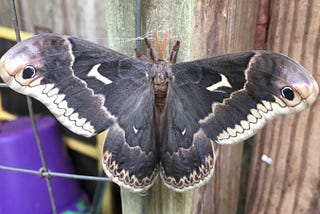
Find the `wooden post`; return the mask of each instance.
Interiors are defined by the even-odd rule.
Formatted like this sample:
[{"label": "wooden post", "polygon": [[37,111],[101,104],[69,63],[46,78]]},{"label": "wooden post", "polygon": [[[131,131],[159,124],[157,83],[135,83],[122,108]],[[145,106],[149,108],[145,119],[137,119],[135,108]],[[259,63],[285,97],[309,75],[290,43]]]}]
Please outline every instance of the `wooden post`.
[{"label": "wooden post", "polygon": [[[195,28],[196,41],[198,49],[196,53],[201,57],[205,57],[230,52],[242,51],[252,49],[253,45],[258,5],[256,1],[247,1],[237,0],[221,1],[223,0],[212,1],[208,0],[204,1],[199,0],[196,7]],[[237,213],[237,211],[240,183],[240,177],[243,147],[242,143],[235,145],[227,145],[219,146],[220,150],[218,160],[216,166],[216,171],[213,180],[205,186],[195,191],[193,202],[193,213],[226,213],[230,214]]]},{"label": "wooden post", "polygon": [[[103,45],[107,44],[106,38],[107,38],[106,30],[105,7],[104,2],[97,0],[88,1],[84,0],[72,1],[57,1],[51,0],[47,1],[37,0],[31,0],[27,1],[21,0],[15,0],[16,4],[20,26],[21,30],[34,33],[52,32],[56,33],[72,35],[92,41]],[[8,5],[9,0],[0,0],[0,9],[1,15],[0,24],[4,25],[8,27],[12,27],[11,15]]]},{"label": "wooden post", "polygon": [[[211,1],[185,1],[153,0],[143,5],[143,31],[145,35],[150,37],[150,34],[154,31],[160,34],[168,30],[170,30],[171,44],[177,40],[182,41],[178,60],[183,61],[198,58],[202,58],[224,53],[252,49],[255,30],[255,24],[257,8],[257,2],[253,1],[251,2],[243,0],[233,0],[225,1],[221,0]],[[158,179],[155,185],[148,193],[145,200],[146,204],[146,213],[230,213],[236,213],[238,201],[241,160],[242,157],[242,144],[227,146],[220,147],[219,159],[216,168],[216,174],[209,184],[197,190],[186,193],[178,193],[168,190]],[[142,209],[142,202],[143,198],[139,195],[123,190],[121,192],[123,213],[141,213]],[[114,20],[127,19],[128,18],[118,16]],[[118,26],[118,22],[112,24]],[[113,13],[114,16],[118,15]]]},{"label": "wooden post", "polygon": [[[193,1],[177,0],[179,1],[163,0],[152,0],[154,1],[143,2],[142,9],[142,30],[143,34],[142,37],[147,36],[152,41],[151,35],[154,32],[158,33],[160,39],[166,31],[169,31],[170,37],[170,48],[172,48],[173,44],[176,40],[180,40],[182,43],[179,53],[179,60],[184,61],[190,59],[191,51],[191,44],[193,24],[194,11],[193,9],[195,6]],[[125,190],[121,189],[122,205],[123,213],[138,214],[142,213],[143,206],[141,205],[145,202],[146,213],[178,213],[191,213],[192,197],[193,196],[192,192],[188,193],[177,193],[170,190],[163,185],[162,181],[158,178],[154,186],[147,194],[144,198],[137,194],[129,192]],[[131,34],[132,39],[134,34]]]},{"label": "wooden post", "polygon": [[[250,179],[246,204],[246,213],[250,213],[254,214],[261,213],[319,213],[320,207],[320,160],[319,156],[320,146],[320,136],[319,127],[320,113],[319,109],[320,105],[319,98],[309,109],[297,115],[289,115],[278,119],[270,124],[257,136],[250,175]],[[319,82],[320,68],[319,54],[320,48],[320,0],[309,1],[287,0],[273,0],[270,9],[270,19],[269,30],[266,43],[268,49],[284,53],[292,57],[303,64],[313,75]],[[259,160],[264,153],[274,160],[271,166]]]}]

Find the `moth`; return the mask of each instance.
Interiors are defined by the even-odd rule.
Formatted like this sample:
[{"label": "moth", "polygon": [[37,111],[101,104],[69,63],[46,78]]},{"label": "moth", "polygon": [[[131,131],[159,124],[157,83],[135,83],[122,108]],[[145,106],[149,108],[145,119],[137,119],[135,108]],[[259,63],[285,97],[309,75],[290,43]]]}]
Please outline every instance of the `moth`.
[{"label": "moth", "polygon": [[106,136],[102,150],[104,171],[116,184],[135,192],[145,191],[151,187],[159,174],[165,185],[174,191],[186,191],[205,184],[213,175],[217,155],[216,144],[233,144],[251,137],[270,120],[279,115],[299,112],[312,104],[318,96],[318,84],[307,70],[294,60],[282,54],[266,51],[252,51],[228,54],[182,63],[174,63],[179,47],[179,42],[175,45],[168,60],[164,58],[163,43],[156,43],[159,55],[156,59],[151,47],[147,41],[151,59],[147,59],[137,50],[137,59],[90,42],[70,36],[54,34],[41,34],[19,43],[2,56],[0,63],[0,75],[10,88],[20,93],[31,96],[45,104],[60,122],[74,133],[89,137],[106,129]]}]

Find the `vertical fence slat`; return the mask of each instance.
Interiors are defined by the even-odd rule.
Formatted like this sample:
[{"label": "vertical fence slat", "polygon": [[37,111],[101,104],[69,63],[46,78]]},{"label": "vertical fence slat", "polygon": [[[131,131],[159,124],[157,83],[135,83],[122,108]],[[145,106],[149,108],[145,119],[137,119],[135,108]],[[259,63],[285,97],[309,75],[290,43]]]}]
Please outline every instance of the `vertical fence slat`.
[{"label": "vertical fence slat", "polygon": [[[253,45],[258,4],[257,1],[244,1],[240,0],[218,1],[201,1],[197,1],[195,32],[198,36],[196,42],[198,45],[196,51],[197,55],[204,57],[230,52],[242,51],[252,49]],[[193,206],[193,213],[236,213],[237,211],[239,190],[240,186],[240,176],[242,157],[242,143],[235,145],[229,145],[219,146],[220,150],[213,181],[195,192]]]},{"label": "vertical fence slat", "polygon": [[[182,48],[187,47],[187,51],[182,50],[182,59],[200,58],[228,52],[252,49],[253,43],[257,6],[255,2],[249,3],[246,1],[237,0],[235,1],[200,1],[190,2],[187,6],[185,1],[178,1],[175,3],[164,1],[152,1],[148,3],[150,5],[144,5],[144,19],[146,32],[151,32],[154,30],[161,33],[168,29],[171,31],[171,37],[178,37],[182,42]],[[155,186],[149,193],[147,200],[147,213],[213,213],[235,213],[237,209],[239,188],[240,172],[242,153],[242,144],[227,146],[221,147],[219,159],[217,166],[214,184],[212,179],[209,184],[198,190],[186,193],[176,193],[168,190],[161,182],[157,181]],[[142,209],[136,204],[140,199],[131,193],[122,194],[122,201],[128,205],[123,207],[125,213],[139,212]],[[183,11],[184,6],[189,10]],[[131,197],[132,203],[128,202]],[[135,208],[131,207],[133,203]]]},{"label": "vertical fence slat", "polygon": [[[160,40],[165,32],[169,30],[170,38],[170,44],[168,48],[172,48],[173,43],[177,40],[181,40],[181,44],[179,52],[179,60],[186,60],[190,59],[191,53],[190,49],[193,23],[193,14],[194,2],[182,0],[175,1],[167,0],[155,0],[151,1],[143,1],[142,10],[142,36],[147,36],[152,41],[152,33],[154,32],[158,33]],[[148,193],[146,200],[146,213],[191,213],[192,193],[178,193],[171,191],[165,187],[160,178],[158,178],[153,188]],[[138,195],[122,189],[122,203],[123,213],[135,213],[140,214],[142,209],[141,205],[142,198]],[[166,52],[169,53],[169,49]]]},{"label": "vertical fence slat", "polygon": [[[319,142],[320,138],[319,125],[320,114],[319,110],[319,100],[307,110],[297,115],[286,116],[278,119],[270,124],[257,136],[257,141],[253,153],[254,154],[252,163],[246,208],[246,213],[319,213],[320,205],[320,165],[319,156],[320,146]],[[319,81],[320,69],[319,62],[320,32],[320,0],[303,1],[292,0],[273,0],[270,12],[270,23],[267,41],[267,46],[269,50],[281,52],[290,56],[297,60],[313,73],[314,77]],[[273,159],[273,165],[268,165],[260,161],[261,154],[266,154]]]},{"label": "vertical fence slat", "polygon": [[[165,30],[170,30],[171,40],[176,40],[176,38],[182,41],[180,55],[180,59],[185,59],[200,58],[228,52],[252,49],[253,43],[257,6],[256,2],[249,3],[241,0],[225,1],[159,1],[156,0],[147,2],[143,6],[143,11],[142,28],[146,36],[155,31],[161,35]],[[155,187],[149,191],[147,198],[147,213],[212,213],[213,209],[217,213],[235,213],[237,208],[238,200],[241,161],[242,155],[242,144],[230,146],[223,146],[221,149],[215,177],[215,182],[213,185],[213,179],[207,186],[193,192],[185,193],[176,193],[168,190],[161,182],[157,181]],[[124,213],[141,213],[141,208],[140,203],[141,197],[123,190],[122,191],[122,200]]]},{"label": "vertical fence slat", "polygon": [[[107,36],[105,12],[105,5],[103,1],[96,0],[92,1],[79,0],[61,1],[49,1],[33,0],[27,1],[21,0],[17,0],[19,21],[21,24],[21,29],[29,32],[38,33],[49,31],[52,32],[64,34],[69,34],[95,42],[104,45],[108,44],[106,40]],[[0,0],[1,1],[7,1],[5,0]]]}]

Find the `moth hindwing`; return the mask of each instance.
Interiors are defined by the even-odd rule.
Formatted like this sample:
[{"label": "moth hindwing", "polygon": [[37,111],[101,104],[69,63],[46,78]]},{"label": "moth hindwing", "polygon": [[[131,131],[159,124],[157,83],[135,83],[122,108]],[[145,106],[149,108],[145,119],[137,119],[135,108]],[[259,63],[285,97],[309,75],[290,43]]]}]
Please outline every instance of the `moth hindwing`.
[{"label": "moth hindwing", "polygon": [[189,62],[174,64],[180,43],[175,44],[168,61],[163,58],[163,50],[161,50],[161,59],[156,59],[149,43],[148,48],[152,56],[150,61],[137,51],[138,60],[84,40],[73,37],[54,34],[42,34],[19,43],[2,56],[0,63],[1,77],[12,89],[20,93],[31,96],[43,102],[61,123],[75,133],[89,137],[107,129],[106,139],[102,150],[104,171],[116,183],[135,192],[143,191],[150,188],[159,173],[166,186],[176,191],[186,191],[202,185],[208,181],[213,174],[217,153],[215,144],[230,144],[239,142],[253,135],[270,120],[279,115],[301,111],[313,103],[318,94],[318,85],[311,75],[299,64],[288,57],[277,53],[262,51],[254,51],[223,55]]}]

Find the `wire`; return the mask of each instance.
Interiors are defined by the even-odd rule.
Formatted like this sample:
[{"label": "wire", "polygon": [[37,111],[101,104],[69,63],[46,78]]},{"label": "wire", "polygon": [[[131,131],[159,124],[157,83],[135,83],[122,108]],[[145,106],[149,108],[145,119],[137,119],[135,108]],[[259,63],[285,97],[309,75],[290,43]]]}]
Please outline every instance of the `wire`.
[{"label": "wire", "polygon": [[14,26],[15,34],[17,43],[18,42],[22,41],[21,40],[20,31],[18,23],[17,13],[16,12],[15,1],[13,0],[10,1],[11,15]]},{"label": "wire", "polygon": [[[135,37],[137,38],[140,38],[141,36],[141,15],[142,5],[141,0],[136,0],[136,7],[135,7],[136,9],[135,14],[136,12],[135,17],[135,35],[136,33]],[[141,41],[140,39],[136,39],[136,47],[140,52],[141,50]]]},{"label": "wire", "polygon": [[[45,172],[48,172],[48,169],[45,157],[43,150],[43,147],[40,138],[38,130],[36,123],[32,106],[32,99],[28,96],[26,96],[29,113],[30,118],[32,123],[32,126],[34,133],[40,156],[43,168]],[[16,11],[15,2],[16,1],[12,0],[10,2],[12,20],[14,25],[17,43],[21,41],[21,39],[18,20]],[[52,211],[55,214],[57,213],[56,205],[52,187],[50,179],[50,177],[45,177],[46,182],[49,194]]]},{"label": "wire", "polygon": [[[136,22],[135,29],[136,38],[140,38],[141,36],[141,26],[142,8],[142,4],[141,0],[136,0],[136,5],[135,18]],[[149,193],[146,191],[142,193],[140,193],[141,201],[141,214],[146,214],[147,195]],[[136,47],[140,52],[141,50],[141,40],[136,39]]]},{"label": "wire", "polygon": [[57,172],[49,171],[44,171],[42,167],[38,170],[33,170],[21,168],[13,167],[11,167],[0,165],[0,170],[6,170],[10,171],[17,172],[32,174],[38,175],[40,178],[47,177],[51,178],[52,177],[58,177],[67,178],[84,180],[101,181],[110,181],[110,178],[105,177],[91,176],[74,174]]},{"label": "wire", "polygon": [[141,198],[141,214],[145,214],[147,213],[146,210],[147,201],[148,191],[146,191],[139,193],[139,194]]}]

